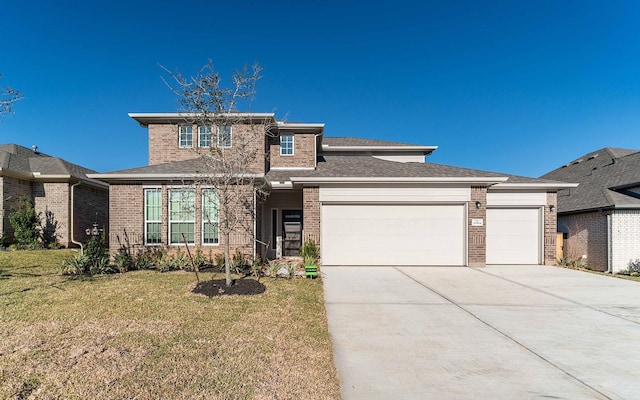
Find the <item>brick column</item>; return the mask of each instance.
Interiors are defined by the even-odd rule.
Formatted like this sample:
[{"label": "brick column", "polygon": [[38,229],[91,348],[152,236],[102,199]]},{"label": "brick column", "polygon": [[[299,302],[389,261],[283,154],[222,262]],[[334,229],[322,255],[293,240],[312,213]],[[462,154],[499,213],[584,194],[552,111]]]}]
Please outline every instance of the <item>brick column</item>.
[{"label": "brick column", "polygon": [[[544,265],[555,265],[556,261],[556,244],[557,222],[557,192],[547,192],[547,203],[544,209]],[[551,213],[550,206],[554,206],[555,210]]]},{"label": "brick column", "polygon": [[[469,267],[486,267],[486,187],[471,187],[471,200],[468,205],[468,220],[467,224],[468,234],[468,255],[467,262]],[[482,219],[482,226],[472,226],[472,219]],[[476,200],[481,203],[480,208],[476,208]]]},{"label": "brick column", "polygon": [[320,212],[319,191],[319,187],[303,187],[303,242],[308,239],[313,239],[318,245],[320,242]]}]

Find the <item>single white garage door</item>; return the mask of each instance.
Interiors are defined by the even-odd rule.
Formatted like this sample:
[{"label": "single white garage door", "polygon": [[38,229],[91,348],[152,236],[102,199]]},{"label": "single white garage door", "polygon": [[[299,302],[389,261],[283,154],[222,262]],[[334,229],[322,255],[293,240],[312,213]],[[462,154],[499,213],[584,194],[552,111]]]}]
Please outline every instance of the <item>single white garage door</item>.
[{"label": "single white garage door", "polygon": [[375,266],[398,265],[464,265],[465,242],[464,205],[323,205],[321,212],[321,251],[323,265],[358,265]]},{"label": "single white garage door", "polygon": [[496,209],[488,208],[486,220],[486,264],[540,264],[540,240],[541,234],[540,209]]}]

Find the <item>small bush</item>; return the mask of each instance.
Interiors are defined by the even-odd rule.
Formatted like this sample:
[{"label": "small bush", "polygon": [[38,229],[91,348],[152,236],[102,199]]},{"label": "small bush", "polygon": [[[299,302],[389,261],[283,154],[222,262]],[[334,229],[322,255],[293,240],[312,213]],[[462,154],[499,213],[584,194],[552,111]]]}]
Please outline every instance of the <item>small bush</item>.
[{"label": "small bush", "polygon": [[231,256],[231,260],[232,268],[236,271],[234,272],[238,273],[242,272],[247,264],[247,257],[242,253],[238,250],[237,250],[235,254]]},{"label": "small bush", "polygon": [[[300,250],[300,254],[305,261],[305,265],[315,265],[320,256],[319,247],[313,239],[307,239],[302,246]],[[307,264],[307,262],[308,261],[311,263]]]},{"label": "small bush", "polygon": [[222,270],[225,266],[225,254],[223,253],[216,253],[214,257],[215,263],[215,264],[218,268]]},{"label": "small bush", "polygon": [[114,263],[115,265],[121,273],[127,272],[127,271],[136,269],[136,264],[132,255],[127,245],[121,245],[117,252],[114,256]]},{"label": "small bush", "polygon": [[33,203],[30,198],[26,196],[22,196],[19,200],[19,204],[17,208],[12,211],[9,216],[9,221],[14,230],[14,237],[16,242],[21,248],[32,249],[36,249],[41,247],[40,241],[41,237],[41,220],[40,213],[36,213]]}]

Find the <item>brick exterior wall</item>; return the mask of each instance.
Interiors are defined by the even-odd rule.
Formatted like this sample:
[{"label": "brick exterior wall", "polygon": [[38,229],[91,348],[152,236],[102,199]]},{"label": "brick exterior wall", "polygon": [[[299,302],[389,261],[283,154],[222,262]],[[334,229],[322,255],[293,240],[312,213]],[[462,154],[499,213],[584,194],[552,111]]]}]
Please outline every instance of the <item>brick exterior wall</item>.
[{"label": "brick exterior wall", "polygon": [[1,220],[2,226],[2,231],[3,240],[7,242],[13,242],[13,229],[9,221],[9,216],[11,211],[18,206],[20,197],[24,195],[31,197],[31,182],[21,179],[5,176],[0,178],[2,181],[2,204],[2,210],[0,210],[2,216]]},{"label": "brick exterior wall", "polygon": [[[544,210],[544,243],[543,241],[544,249],[544,265],[555,265],[556,261],[556,255],[557,211],[557,192],[547,192],[547,204]],[[554,211],[550,211],[550,206],[554,206]]]},{"label": "brick exterior wall", "polygon": [[611,217],[611,267],[613,272],[618,272],[629,268],[629,263],[640,258],[640,210],[613,210]]},{"label": "brick exterior wall", "polygon": [[269,143],[269,151],[270,167],[285,167],[289,168],[294,167],[300,167],[311,168],[315,167],[315,134],[294,134],[294,154],[291,156],[284,156],[280,155],[280,146],[279,137],[270,138]]},{"label": "brick exterior wall", "polygon": [[74,187],[74,211],[73,215],[74,219],[73,223],[74,235],[74,240],[83,242],[87,240],[86,229],[91,229],[96,221],[99,229],[104,229],[108,239],[109,215],[109,196],[108,189],[102,189],[84,184]]},{"label": "brick exterior wall", "polygon": [[605,271],[607,268],[607,227],[606,214],[596,211],[577,214],[563,215],[558,215],[558,229],[562,232],[567,233],[567,239],[564,240],[564,255],[574,259],[587,255],[586,262],[589,268],[600,271]]},{"label": "brick exterior wall", "polygon": [[125,232],[128,237],[130,245],[134,247],[139,247],[143,245],[144,241],[144,217],[143,190],[141,185],[123,184],[111,184],[109,192],[109,247],[112,254],[116,252],[120,246],[120,243],[125,243]]},{"label": "brick exterior wall", "polygon": [[313,239],[318,244],[320,244],[320,210],[319,191],[319,187],[303,187],[303,242],[308,239]]},{"label": "brick exterior wall", "polygon": [[[468,219],[467,223],[468,229],[468,253],[467,264],[471,267],[482,267],[486,266],[486,194],[487,192],[486,187],[471,187],[471,200],[468,205]],[[483,226],[471,226],[471,219],[483,219]],[[478,200],[481,204],[480,208],[475,207]]]},{"label": "brick exterior wall", "polygon": [[[30,181],[8,177],[1,177],[2,194],[4,199],[2,213],[2,230],[8,242],[13,240],[13,229],[8,221],[9,212],[18,205],[20,197],[24,195],[28,196],[32,199],[36,212],[40,213],[43,233],[65,247],[74,247],[70,233],[71,225],[71,182],[48,182]],[[91,187],[84,184],[75,187],[74,228],[75,232],[74,239],[78,241],[86,240],[85,228],[91,228],[96,218],[100,226],[106,228],[108,224],[108,190]]]},{"label": "brick exterior wall", "polygon": [[[125,244],[125,232],[128,237],[129,243],[135,251],[145,246],[144,229],[144,186],[134,184],[112,184],[110,188],[110,212],[111,216],[109,224],[110,251],[112,255],[119,249],[121,243]],[[173,187],[177,188],[178,186],[163,184],[153,187],[161,187],[162,193],[161,219],[162,223],[161,234],[161,246],[166,248],[171,253],[179,250],[184,251],[184,244],[169,244],[169,192]],[[253,256],[253,248],[251,216],[247,214],[243,225],[230,234],[231,252],[234,253],[238,250],[247,255]],[[201,191],[196,189],[196,196],[195,245],[189,247],[193,252],[199,245],[207,256],[223,252],[225,247],[225,238],[220,230],[219,245],[202,245]]]},{"label": "brick exterior wall", "polygon": [[[179,141],[178,124],[150,124],[148,128],[149,146],[149,165],[154,165],[197,158],[201,154],[206,154],[211,149],[198,147],[198,126],[193,124],[193,148],[179,148]],[[264,152],[265,144],[264,124],[237,124],[232,126],[232,147],[226,151],[233,155],[239,151],[244,158],[247,154],[256,155],[248,167],[250,171],[261,173],[265,172],[265,162],[266,156]],[[217,128],[213,126],[213,145],[217,145]]]},{"label": "brick exterior wall", "polygon": [[43,234],[47,235],[51,238],[55,237],[59,243],[67,247],[72,246],[70,234],[70,191],[68,183],[32,182],[32,193],[36,212],[40,213],[43,227],[44,225]]}]

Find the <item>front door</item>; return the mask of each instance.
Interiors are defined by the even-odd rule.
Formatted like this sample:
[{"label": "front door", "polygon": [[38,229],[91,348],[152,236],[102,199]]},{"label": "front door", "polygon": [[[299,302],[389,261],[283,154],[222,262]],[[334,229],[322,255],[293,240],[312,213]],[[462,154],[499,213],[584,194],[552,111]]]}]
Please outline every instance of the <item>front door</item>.
[{"label": "front door", "polygon": [[283,228],[282,226],[283,246],[283,256],[300,256],[300,248],[302,244],[302,210],[283,210],[282,213]]}]

